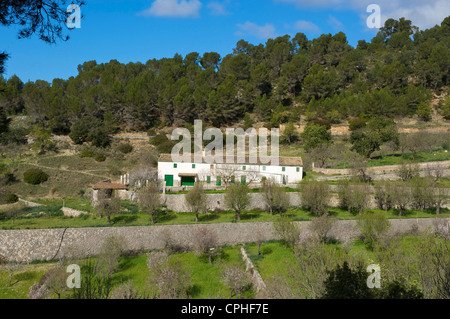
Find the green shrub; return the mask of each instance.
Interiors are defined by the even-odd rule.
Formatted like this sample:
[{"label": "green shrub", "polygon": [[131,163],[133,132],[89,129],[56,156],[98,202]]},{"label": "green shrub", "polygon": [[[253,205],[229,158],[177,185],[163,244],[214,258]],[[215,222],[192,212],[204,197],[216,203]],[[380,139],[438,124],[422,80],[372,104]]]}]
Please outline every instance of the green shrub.
[{"label": "green shrub", "polygon": [[94,152],[91,150],[85,150],[80,153],[80,157],[85,158],[89,158],[94,157]]},{"label": "green shrub", "polygon": [[27,170],[24,174],[24,181],[32,185],[37,185],[42,183],[48,180],[49,176],[44,172],[42,170],[35,168],[34,168]]},{"label": "green shrub", "polygon": [[95,155],[95,161],[100,162],[104,162],[106,160],[106,156],[103,154],[101,153],[97,153],[99,154]]},{"label": "green shrub", "polygon": [[117,150],[125,154],[131,153],[133,149],[133,146],[131,144],[127,143],[121,143],[117,148]]},{"label": "green shrub", "polygon": [[5,199],[5,202],[11,204],[9,203],[14,203],[18,202],[19,198],[16,194],[10,193],[8,193]]}]

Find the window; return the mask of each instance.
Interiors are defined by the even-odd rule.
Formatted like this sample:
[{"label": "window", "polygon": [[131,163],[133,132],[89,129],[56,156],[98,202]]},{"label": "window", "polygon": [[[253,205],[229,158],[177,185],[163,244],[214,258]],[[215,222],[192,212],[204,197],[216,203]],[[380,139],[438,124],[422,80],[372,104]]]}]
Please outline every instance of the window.
[{"label": "window", "polygon": [[266,171],[266,166],[263,166],[263,171]]},{"label": "window", "polygon": [[210,184],[211,182],[211,176],[207,176],[207,184]]},{"label": "window", "polygon": [[241,184],[246,184],[246,176],[241,176]]},{"label": "window", "polygon": [[210,165],[210,169],[214,169],[214,165]]},{"label": "window", "polygon": [[234,185],[235,181],[235,176],[231,176],[231,183],[233,183]]},{"label": "window", "polygon": [[284,167],[282,167],[282,171],[285,172],[286,170],[286,168]]},{"label": "window", "polygon": [[192,169],[195,169],[196,168],[196,164],[192,164]]},{"label": "window", "polygon": [[246,166],[243,166],[243,170],[245,171],[246,170]]},{"label": "window", "polygon": [[177,164],[175,162],[173,165],[174,168],[177,168]]},{"label": "window", "polygon": [[300,172],[300,168],[298,166],[296,169],[296,172]]}]

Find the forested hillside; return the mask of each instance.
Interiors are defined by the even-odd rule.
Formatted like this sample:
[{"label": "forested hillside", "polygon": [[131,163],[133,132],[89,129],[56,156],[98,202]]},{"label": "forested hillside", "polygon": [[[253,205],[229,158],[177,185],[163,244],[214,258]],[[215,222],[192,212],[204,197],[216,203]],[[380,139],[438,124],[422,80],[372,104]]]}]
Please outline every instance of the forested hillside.
[{"label": "forested hillside", "polygon": [[[232,53],[222,58],[218,53],[212,52],[202,55],[194,52],[183,57],[177,54],[173,57],[139,63],[122,64],[115,60],[105,64],[90,61],[78,66],[78,75],[67,80],[55,79],[50,83],[41,80],[24,83],[15,75],[9,79],[0,78],[0,104],[6,115],[24,114],[55,134],[68,134],[72,131],[88,131],[93,128],[108,134],[122,129],[140,131],[162,126],[181,125],[201,119],[214,126],[222,126],[240,121],[247,113],[270,126],[277,126],[282,123],[299,121],[301,115],[310,121],[320,117],[335,123],[348,118],[381,115],[393,118],[416,115],[427,121],[431,115],[430,102],[434,94],[447,94],[449,78],[450,58],[450,16],[439,25],[427,30],[419,30],[408,20],[388,20],[371,42],[359,41],[356,48],[349,46],[345,33],[325,34],[311,41],[301,32],[292,38],[288,35],[268,40],[265,45],[253,45],[243,40],[238,42]],[[439,105],[439,110],[446,118],[450,118],[449,99]],[[0,121],[6,123],[5,114],[0,114]]]}]

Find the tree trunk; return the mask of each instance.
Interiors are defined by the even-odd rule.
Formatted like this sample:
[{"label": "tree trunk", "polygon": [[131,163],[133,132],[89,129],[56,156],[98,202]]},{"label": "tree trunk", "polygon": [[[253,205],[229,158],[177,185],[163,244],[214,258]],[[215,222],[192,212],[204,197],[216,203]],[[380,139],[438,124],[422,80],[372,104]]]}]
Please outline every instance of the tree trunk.
[{"label": "tree trunk", "polygon": [[258,255],[261,255],[261,243],[258,243]]},{"label": "tree trunk", "polygon": [[196,213],[196,222],[197,224],[199,220],[198,219],[198,213]]},{"label": "tree trunk", "polygon": [[10,273],[9,284],[10,287],[11,285],[13,273]]},{"label": "tree trunk", "polygon": [[441,207],[440,203],[438,203],[436,209],[436,213],[439,217],[440,213],[440,205]]},{"label": "tree trunk", "polygon": [[240,211],[237,212],[238,218],[238,219],[236,220],[241,221]]},{"label": "tree trunk", "polygon": [[154,220],[154,215],[152,212],[151,217],[151,223],[154,224],[155,223]]},{"label": "tree trunk", "polygon": [[212,266],[212,258],[211,254],[208,255],[209,259],[209,262]]},{"label": "tree trunk", "polygon": [[107,216],[108,224],[111,224],[110,216],[109,215]]}]

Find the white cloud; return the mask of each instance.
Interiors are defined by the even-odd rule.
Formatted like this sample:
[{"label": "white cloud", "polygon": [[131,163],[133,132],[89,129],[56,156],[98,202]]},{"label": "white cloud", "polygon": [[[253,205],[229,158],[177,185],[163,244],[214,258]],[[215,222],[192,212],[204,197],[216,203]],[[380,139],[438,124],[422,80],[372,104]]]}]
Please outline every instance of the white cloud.
[{"label": "white cloud", "polygon": [[202,4],[199,0],[156,0],[152,3],[151,7],[143,12],[144,15],[150,15],[160,17],[198,17]]},{"label": "white cloud", "polygon": [[260,26],[254,23],[250,22],[247,22],[243,24],[237,24],[237,27],[241,30],[235,33],[240,36],[245,35],[249,35],[254,36],[258,38],[265,39],[272,38],[276,37],[276,34],[274,25],[268,23],[262,26]]},{"label": "white cloud", "polygon": [[371,14],[366,12],[366,9],[369,4],[377,4],[381,7],[382,19],[382,23],[389,18],[397,19],[404,17],[412,21],[412,23],[422,29],[429,28],[441,23],[443,19],[450,15],[450,1],[446,0],[396,0],[398,1],[390,0],[318,0],[314,1],[308,0],[273,0],[276,2],[290,3],[294,4],[299,8],[307,8],[316,7],[334,9],[351,9],[359,13],[366,18]]},{"label": "white cloud", "polygon": [[320,28],[315,24],[309,21],[301,20],[297,21],[296,21],[292,27],[293,28],[299,31],[302,31],[316,33],[320,33]]},{"label": "white cloud", "polygon": [[330,15],[328,20],[327,21],[327,22],[331,27],[337,31],[342,31],[344,30],[344,26],[342,22],[336,18],[334,16]]},{"label": "white cloud", "polygon": [[226,9],[225,5],[222,3],[216,1],[212,1],[214,2],[210,2],[207,6],[209,10],[210,8],[210,13],[213,15],[219,16],[222,15],[228,15],[229,13]]}]

